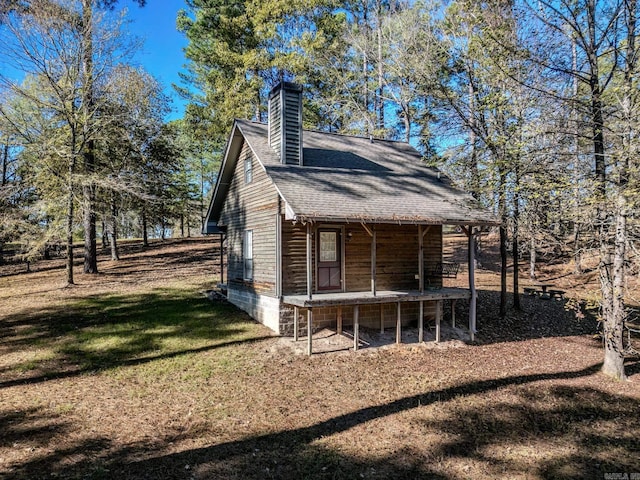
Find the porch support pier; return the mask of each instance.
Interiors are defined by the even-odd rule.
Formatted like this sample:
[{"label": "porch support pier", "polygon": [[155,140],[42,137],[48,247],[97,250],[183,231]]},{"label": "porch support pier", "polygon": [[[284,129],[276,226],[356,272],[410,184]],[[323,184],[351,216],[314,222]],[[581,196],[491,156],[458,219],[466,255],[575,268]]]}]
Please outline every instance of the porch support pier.
[{"label": "porch support pier", "polygon": [[316,294],[310,300],[307,295],[285,295],[282,300],[284,304],[294,307],[294,311],[301,308],[307,310],[308,346],[308,354],[312,353],[311,335],[312,329],[312,308],[331,307],[338,307],[338,329],[342,331],[342,319],[343,313],[342,306],[353,306],[354,350],[359,350],[359,343],[360,305],[378,305],[382,308],[384,304],[396,304],[396,342],[401,343],[401,321],[402,303],[411,302],[418,302],[420,309],[419,326],[422,333],[419,338],[420,342],[424,341],[423,334],[423,329],[424,302],[436,302],[436,341],[440,340],[439,329],[442,313],[442,307],[445,300],[470,299],[470,293],[468,289],[452,288],[442,288],[437,290],[423,292],[415,291],[378,291],[375,296],[370,292],[343,292]]}]

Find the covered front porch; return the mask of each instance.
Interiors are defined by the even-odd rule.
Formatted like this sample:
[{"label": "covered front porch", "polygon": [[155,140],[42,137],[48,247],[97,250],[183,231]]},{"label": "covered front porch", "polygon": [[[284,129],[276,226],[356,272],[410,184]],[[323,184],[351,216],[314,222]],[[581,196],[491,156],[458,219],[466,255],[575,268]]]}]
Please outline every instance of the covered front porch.
[{"label": "covered front porch", "polygon": [[[294,310],[294,341],[298,341],[300,326],[301,311],[306,312],[307,352],[310,356],[313,352],[313,319],[314,309],[329,307],[336,307],[336,331],[338,335],[343,335],[343,307],[353,307],[353,345],[354,351],[359,349],[360,306],[390,304],[395,306],[395,315],[396,343],[400,344],[402,340],[402,312],[404,307],[412,303],[418,304],[418,342],[422,343],[424,339],[425,302],[435,302],[436,306],[435,325],[435,341],[439,343],[441,324],[445,301],[451,301],[451,321],[454,328],[456,323],[455,308],[457,300],[470,300],[472,295],[470,290],[459,288],[440,288],[435,290],[415,291],[401,291],[397,290],[370,292],[343,292],[314,294],[310,297],[306,295],[293,295],[283,296],[282,300],[283,304],[293,306]],[[385,322],[382,308],[380,308],[380,319],[379,323],[381,334],[385,329]],[[470,316],[469,323],[470,338],[473,340],[475,326]]]},{"label": "covered front porch", "polygon": [[[417,314],[419,343],[423,343],[425,307],[431,308],[431,319],[435,304],[435,341],[440,342],[440,328],[444,301],[450,301],[452,305],[452,322],[455,326],[455,305],[458,300],[469,301],[468,336],[473,342],[476,331],[476,298],[474,267],[474,236],[478,234],[473,225],[459,226],[468,238],[468,256],[469,288],[447,288],[442,286],[442,279],[447,273],[442,260],[442,245],[440,239],[436,258],[430,257],[435,263],[431,269],[425,254],[425,239],[433,225],[400,224],[396,227],[404,229],[397,233],[386,231],[387,242],[381,250],[378,234],[383,225],[360,223],[361,227],[370,239],[367,243],[359,242],[356,249],[347,241],[327,251],[332,252],[350,250],[342,258],[342,279],[335,285],[359,284],[357,291],[349,290],[325,292],[318,288],[318,250],[323,250],[314,237],[319,230],[310,220],[306,224],[306,233],[304,267],[306,271],[306,292],[284,293],[280,298],[283,306],[293,307],[293,320],[294,340],[299,339],[301,310],[306,314],[308,346],[306,351],[310,356],[313,352],[312,335],[314,324],[314,311],[334,307],[331,318],[335,320],[337,333],[342,335],[343,307],[348,307],[353,320],[353,347],[356,351],[359,346],[359,329],[361,322],[362,310],[367,309],[368,322],[371,327],[371,305],[380,305],[380,331],[385,331],[384,304],[395,308],[396,343],[401,343],[403,309],[414,309],[413,316]],[[358,271],[357,279],[345,277],[344,272],[349,266],[354,254],[360,256],[360,265],[365,264],[362,254],[368,250],[370,274],[363,277],[362,270]],[[385,279],[384,286],[379,283],[379,262],[385,265]],[[404,249],[390,242],[389,238],[404,238]],[[350,225],[341,228],[348,238],[356,233]],[[405,264],[395,264],[394,259],[400,254],[404,255]],[[393,278],[397,275],[405,279],[401,284],[393,285]],[[363,280],[368,276],[369,289],[363,287]],[[414,265],[413,269],[406,266],[406,261]],[[441,224],[436,231],[441,238]],[[407,282],[407,272],[411,274],[411,280]],[[380,251],[385,255],[381,260]],[[411,244],[411,235],[415,243]]]}]

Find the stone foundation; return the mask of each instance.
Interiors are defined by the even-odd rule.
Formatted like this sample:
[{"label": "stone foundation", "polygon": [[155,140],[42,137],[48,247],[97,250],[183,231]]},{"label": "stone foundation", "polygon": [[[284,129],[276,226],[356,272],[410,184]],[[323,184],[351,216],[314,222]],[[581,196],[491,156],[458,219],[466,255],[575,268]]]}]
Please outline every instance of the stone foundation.
[{"label": "stone foundation", "polygon": [[280,332],[280,302],[278,298],[258,294],[250,291],[230,288],[227,295],[228,301],[247,313],[256,320],[276,332]]}]

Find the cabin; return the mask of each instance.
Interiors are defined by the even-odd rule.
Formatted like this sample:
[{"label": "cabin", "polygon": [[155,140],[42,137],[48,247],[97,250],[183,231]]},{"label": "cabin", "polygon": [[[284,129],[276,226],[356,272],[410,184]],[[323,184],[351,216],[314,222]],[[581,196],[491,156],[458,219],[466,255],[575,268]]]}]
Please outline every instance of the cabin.
[{"label": "cabin", "polygon": [[418,326],[421,342],[425,320],[435,321],[437,341],[444,302],[469,301],[469,329],[472,336],[475,332],[476,297],[473,266],[473,248],[469,249],[469,288],[443,288],[443,276],[451,273],[450,267],[443,263],[443,225],[458,225],[468,234],[470,246],[478,226],[497,224],[495,216],[480,206],[470,195],[455,188],[447,176],[425,165],[419,152],[406,143],[307,130],[302,127],[302,87],[283,81],[269,93],[268,124],[239,120],[234,122],[207,214],[204,233],[220,235],[227,252],[227,270],[220,275],[230,302],[281,335],[307,335],[309,355],[312,351],[312,332],[328,327],[335,328],[339,334],[346,325],[353,333],[355,350],[359,345],[359,328],[395,328],[399,343],[402,327],[411,324]]}]

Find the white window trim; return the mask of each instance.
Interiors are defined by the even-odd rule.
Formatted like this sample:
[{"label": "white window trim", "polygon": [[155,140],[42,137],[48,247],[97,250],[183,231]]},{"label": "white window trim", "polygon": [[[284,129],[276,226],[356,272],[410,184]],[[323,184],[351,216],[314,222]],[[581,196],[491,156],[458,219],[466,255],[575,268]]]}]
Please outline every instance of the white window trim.
[{"label": "white window trim", "polygon": [[[254,278],[253,246],[253,230],[245,230],[243,236],[242,255],[243,253],[243,279],[247,281],[252,281]],[[248,260],[250,263],[250,269],[247,268],[247,264]]]}]

